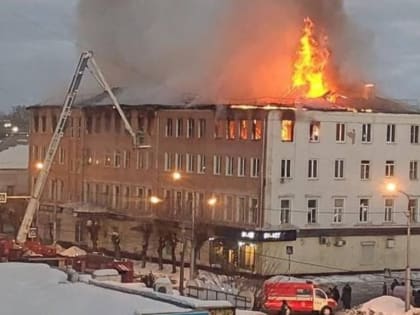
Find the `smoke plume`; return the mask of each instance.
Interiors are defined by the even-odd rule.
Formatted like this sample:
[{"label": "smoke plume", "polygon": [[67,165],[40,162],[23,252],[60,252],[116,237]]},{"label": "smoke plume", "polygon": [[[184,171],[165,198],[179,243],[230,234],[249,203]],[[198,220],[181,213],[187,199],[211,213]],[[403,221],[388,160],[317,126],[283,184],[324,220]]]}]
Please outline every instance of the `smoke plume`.
[{"label": "smoke plume", "polygon": [[345,13],[342,0],[145,0],[80,0],[78,9],[79,17],[78,30],[80,47],[93,50],[111,85],[124,88],[124,102],[180,104],[187,98],[197,103],[249,102],[258,99],[283,96],[290,86],[293,62],[301,33],[304,17],[309,16],[315,22],[317,29],[323,30],[328,35],[332,53],[332,65],[339,77],[360,79],[363,74],[354,69],[367,69],[362,61],[366,58],[366,41],[351,23]]}]

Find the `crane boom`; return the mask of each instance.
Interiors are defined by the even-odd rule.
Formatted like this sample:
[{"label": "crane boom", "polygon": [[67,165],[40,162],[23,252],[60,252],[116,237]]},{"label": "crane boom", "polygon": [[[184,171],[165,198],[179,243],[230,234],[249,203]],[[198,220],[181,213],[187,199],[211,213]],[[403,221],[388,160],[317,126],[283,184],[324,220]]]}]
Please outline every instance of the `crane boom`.
[{"label": "crane boom", "polygon": [[138,142],[138,135],[134,132],[121,107],[115,95],[104,77],[93,56],[93,52],[89,51],[84,51],[81,55],[73,77],[67,92],[61,113],[58,122],[51,140],[41,169],[37,178],[22,221],[16,239],[17,243],[21,244],[26,241],[32,223],[36,212],[39,206],[39,201],[42,195],[43,190],[46,184],[51,167],[65,130],[66,123],[71,113],[71,109],[74,103],[84,72],[89,66],[89,61],[92,68],[92,73],[99,84],[109,95],[123,122],[126,129],[133,139],[133,143],[135,147],[145,148],[150,147]]}]

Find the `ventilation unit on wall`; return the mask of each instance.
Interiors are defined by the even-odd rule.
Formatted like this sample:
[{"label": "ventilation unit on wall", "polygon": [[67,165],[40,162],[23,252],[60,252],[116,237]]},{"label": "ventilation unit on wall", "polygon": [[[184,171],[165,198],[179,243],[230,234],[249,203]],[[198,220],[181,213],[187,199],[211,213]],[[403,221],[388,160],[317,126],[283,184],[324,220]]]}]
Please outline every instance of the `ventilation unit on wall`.
[{"label": "ventilation unit on wall", "polygon": [[341,247],[345,245],[346,243],[346,241],[340,238],[337,238],[334,243],[334,246],[339,247]]},{"label": "ventilation unit on wall", "polygon": [[387,239],[386,242],[386,248],[394,248],[395,246],[395,239],[389,238],[391,239]]}]

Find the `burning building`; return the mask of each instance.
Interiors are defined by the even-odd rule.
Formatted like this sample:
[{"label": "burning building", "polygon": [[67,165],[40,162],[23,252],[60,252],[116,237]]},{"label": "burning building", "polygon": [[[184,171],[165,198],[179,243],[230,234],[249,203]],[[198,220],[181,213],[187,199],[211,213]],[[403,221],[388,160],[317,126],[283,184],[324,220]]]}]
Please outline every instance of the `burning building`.
[{"label": "burning building", "polygon": [[[228,102],[222,105],[162,105],[140,105],[123,92],[119,95],[127,120],[141,135],[142,149],[133,149],[131,140],[123,129],[122,121],[115,109],[100,97],[82,101],[73,111],[55,161],[39,210],[38,223],[43,238],[108,249],[112,249],[111,235],[119,232],[122,251],[144,257],[179,260],[179,243],[188,240],[199,264],[217,266],[226,270],[248,271],[266,275],[282,273],[324,273],[342,271],[360,271],[404,268],[404,260],[400,254],[405,231],[407,201],[413,222],[413,237],[418,238],[420,221],[418,167],[420,120],[420,111],[399,103],[377,97],[373,85],[366,85],[363,93],[350,92],[331,70],[328,38],[318,33],[311,19],[306,18],[294,62],[290,88],[282,97],[274,100],[261,99],[255,102]],[[37,176],[36,163],[41,161],[56,124],[60,110],[59,106],[33,106],[30,139],[30,162],[32,183]],[[385,184],[396,183],[409,197],[384,190]],[[420,255],[413,251],[413,258],[418,261]]]}]

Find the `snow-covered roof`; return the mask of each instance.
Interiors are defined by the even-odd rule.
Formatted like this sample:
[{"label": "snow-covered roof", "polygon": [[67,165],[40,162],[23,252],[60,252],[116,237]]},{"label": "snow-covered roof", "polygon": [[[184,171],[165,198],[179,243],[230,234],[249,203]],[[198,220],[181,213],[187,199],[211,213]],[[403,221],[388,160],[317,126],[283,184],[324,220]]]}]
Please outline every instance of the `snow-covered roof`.
[{"label": "snow-covered roof", "polygon": [[0,294],[2,303],[1,308],[1,314],[22,314],[41,315],[50,314],[71,315],[75,314],[82,315],[94,315],[98,314],[105,315],[132,315],[136,312],[147,313],[160,313],[183,312],[187,309],[170,304],[140,296],[105,289],[83,283],[67,283],[65,273],[43,264],[3,263],[0,266]]},{"label": "snow-covered roof", "polygon": [[28,165],[29,151],[29,145],[16,145],[0,152],[0,169],[27,169]]}]

